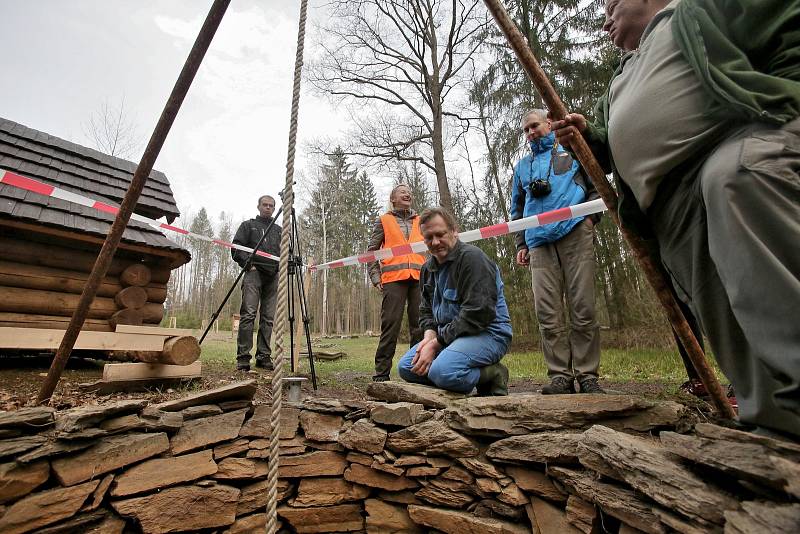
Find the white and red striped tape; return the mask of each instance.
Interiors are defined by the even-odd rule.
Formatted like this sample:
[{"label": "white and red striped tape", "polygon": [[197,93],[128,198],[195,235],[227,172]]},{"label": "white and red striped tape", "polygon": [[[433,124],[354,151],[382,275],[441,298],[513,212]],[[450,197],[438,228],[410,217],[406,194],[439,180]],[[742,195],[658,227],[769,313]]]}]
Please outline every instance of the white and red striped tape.
[{"label": "white and red striped tape", "polygon": [[[585,216],[601,212],[607,209],[601,198],[591,201],[508,222],[459,233],[459,239],[463,242],[468,242],[505,235],[548,224],[578,217]],[[428,250],[423,241],[406,244],[348,257],[318,265],[310,266],[310,270],[321,270],[373,262],[379,260],[415,253],[421,253]]]},{"label": "white and red striped tape", "polygon": [[[468,242],[515,233],[523,230],[578,217],[599,213],[607,209],[601,198],[591,201],[512,221],[460,233],[458,238],[463,242]],[[118,207],[88,198],[0,168],[0,183],[9,185],[28,191],[78,204],[114,215],[119,211]],[[317,265],[309,266],[312,271],[329,269],[372,262],[398,256],[428,251],[426,245],[421,241],[348,257]],[[249,252],[253,249],[194,233],[187,230],[154,220],[134,213],[131,218],[158,228],[193,237],[228,248]],[[257,255],[279,262],[279,257],[261,251],[256,251]]]},{"label": "white and red striped tape", "polygon": [[[120,211],[118,207],[82,196],[0,168],[0,183],[49,197],[56,198],[115,215]],[[157,228],[170,231],[189,236],[229,248],[251,253],[254,249],[194,233],[187,230],[154,220],[134,213],[131,215],[131,219],[148,224]],[[259,250],[255,254],[272,260],[279,261],[279,257],[270,254]]]}]

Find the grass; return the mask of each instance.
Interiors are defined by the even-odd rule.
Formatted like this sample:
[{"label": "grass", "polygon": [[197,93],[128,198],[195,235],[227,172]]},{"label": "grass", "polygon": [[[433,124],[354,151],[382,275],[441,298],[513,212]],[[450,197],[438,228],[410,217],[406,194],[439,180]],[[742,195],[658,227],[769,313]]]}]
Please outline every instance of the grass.
[{"label": "grass", "polygon": [[[652,382],[666,384],[679,384],[686,380],[686,373],[676,349],[640,349],[624,350],[608,348],[603,350],[601,358],[601,378],[613,382]],[[333,361],[315,361],[317,376],[321,385],[333,388],[359,387],[369,382],[374,370],[374,353],[378,340],[374,337],[359,337],[346,339],[314,339],[312,348],[327,351],[343,351],[347,356]],[[512,351],[503,360],[509,369],[513,381],[528,380],[541,383],[546,381],[546,368],[541,351]],[[221,333],[217,337],[204,342],[201,358],[205,365],[221,370],[233,368],[235,360],[235,342]],[[299,367],[299,374],[308,374],[308,360],[303,358]],[[395,364],[405,351],[406,345],[398,344]],[[727,382],[712,359],[712,363],[721,382]],[[396,379],[396,369],[392,369],[392,376]]]}]

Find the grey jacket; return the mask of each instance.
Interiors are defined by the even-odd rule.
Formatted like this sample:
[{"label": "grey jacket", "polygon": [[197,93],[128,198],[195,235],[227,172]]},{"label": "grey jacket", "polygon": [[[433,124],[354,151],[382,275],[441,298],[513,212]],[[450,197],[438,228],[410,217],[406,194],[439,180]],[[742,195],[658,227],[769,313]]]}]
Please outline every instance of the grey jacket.
[{"label": "grey jacket", "polygon": [[[408,239],[413,225],[413,219],[419,215],[412,209],[407,210],[392,210],[390,213],[394,215],[402,231],[405,238]],[[367,251],[374,251],[383,248],[385,239],[383,225],[379,216],[374,223],[372,231],[369,239]],[[381,280],[381,269],[379,260],[368,264],[368,270],[372,284],[377,287]]]}]

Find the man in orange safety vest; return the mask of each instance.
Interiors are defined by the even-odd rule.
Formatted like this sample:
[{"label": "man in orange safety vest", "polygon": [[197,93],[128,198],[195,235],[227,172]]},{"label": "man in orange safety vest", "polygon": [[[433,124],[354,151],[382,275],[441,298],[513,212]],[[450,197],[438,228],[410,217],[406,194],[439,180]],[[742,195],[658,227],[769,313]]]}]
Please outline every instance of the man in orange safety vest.
[{"label": "man in orange safety vest", "polygon": [[[424,256],[417,254],[409,254],[374,262],[369,265],[369,273],[373,285],[382,291],[383,298],[381,312],[381,334],[375,357],[375,374],[372,381],[388,381],[406,303],[409,328],[410,347],[422,340],[422,332],[418,325],[420,298],[419,280],[421,267],[425,260]],[[419,217],[411,207],[413,199],[411,189],[405,185],[398,185],[392,191],[389,199],[392,209],[376,220],[369,241],[368,251],[408,244],[423,240],[419,225]]]}]

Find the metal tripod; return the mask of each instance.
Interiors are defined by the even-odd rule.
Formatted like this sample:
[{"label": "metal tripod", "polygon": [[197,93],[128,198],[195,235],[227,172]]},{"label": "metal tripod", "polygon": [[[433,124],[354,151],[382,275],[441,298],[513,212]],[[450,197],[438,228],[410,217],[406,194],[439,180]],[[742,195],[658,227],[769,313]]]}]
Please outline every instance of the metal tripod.
[{"label": "metal tripod", "polygon": [[[296,214],[293,207],[290,218],[291,229],[289,247],[288,272],[287,281],[289,285],[287,293],[288,317],[290,341],[290,353],[291,371],[295,372],[294,344],[296,308],[296,304],[299,304],[308,353],[310,371],[313,389],[317,390],[316,372],[310,334],[310,321],[302,271],[303,265]],[[298,302],[293,298],[296,293]]]}]

